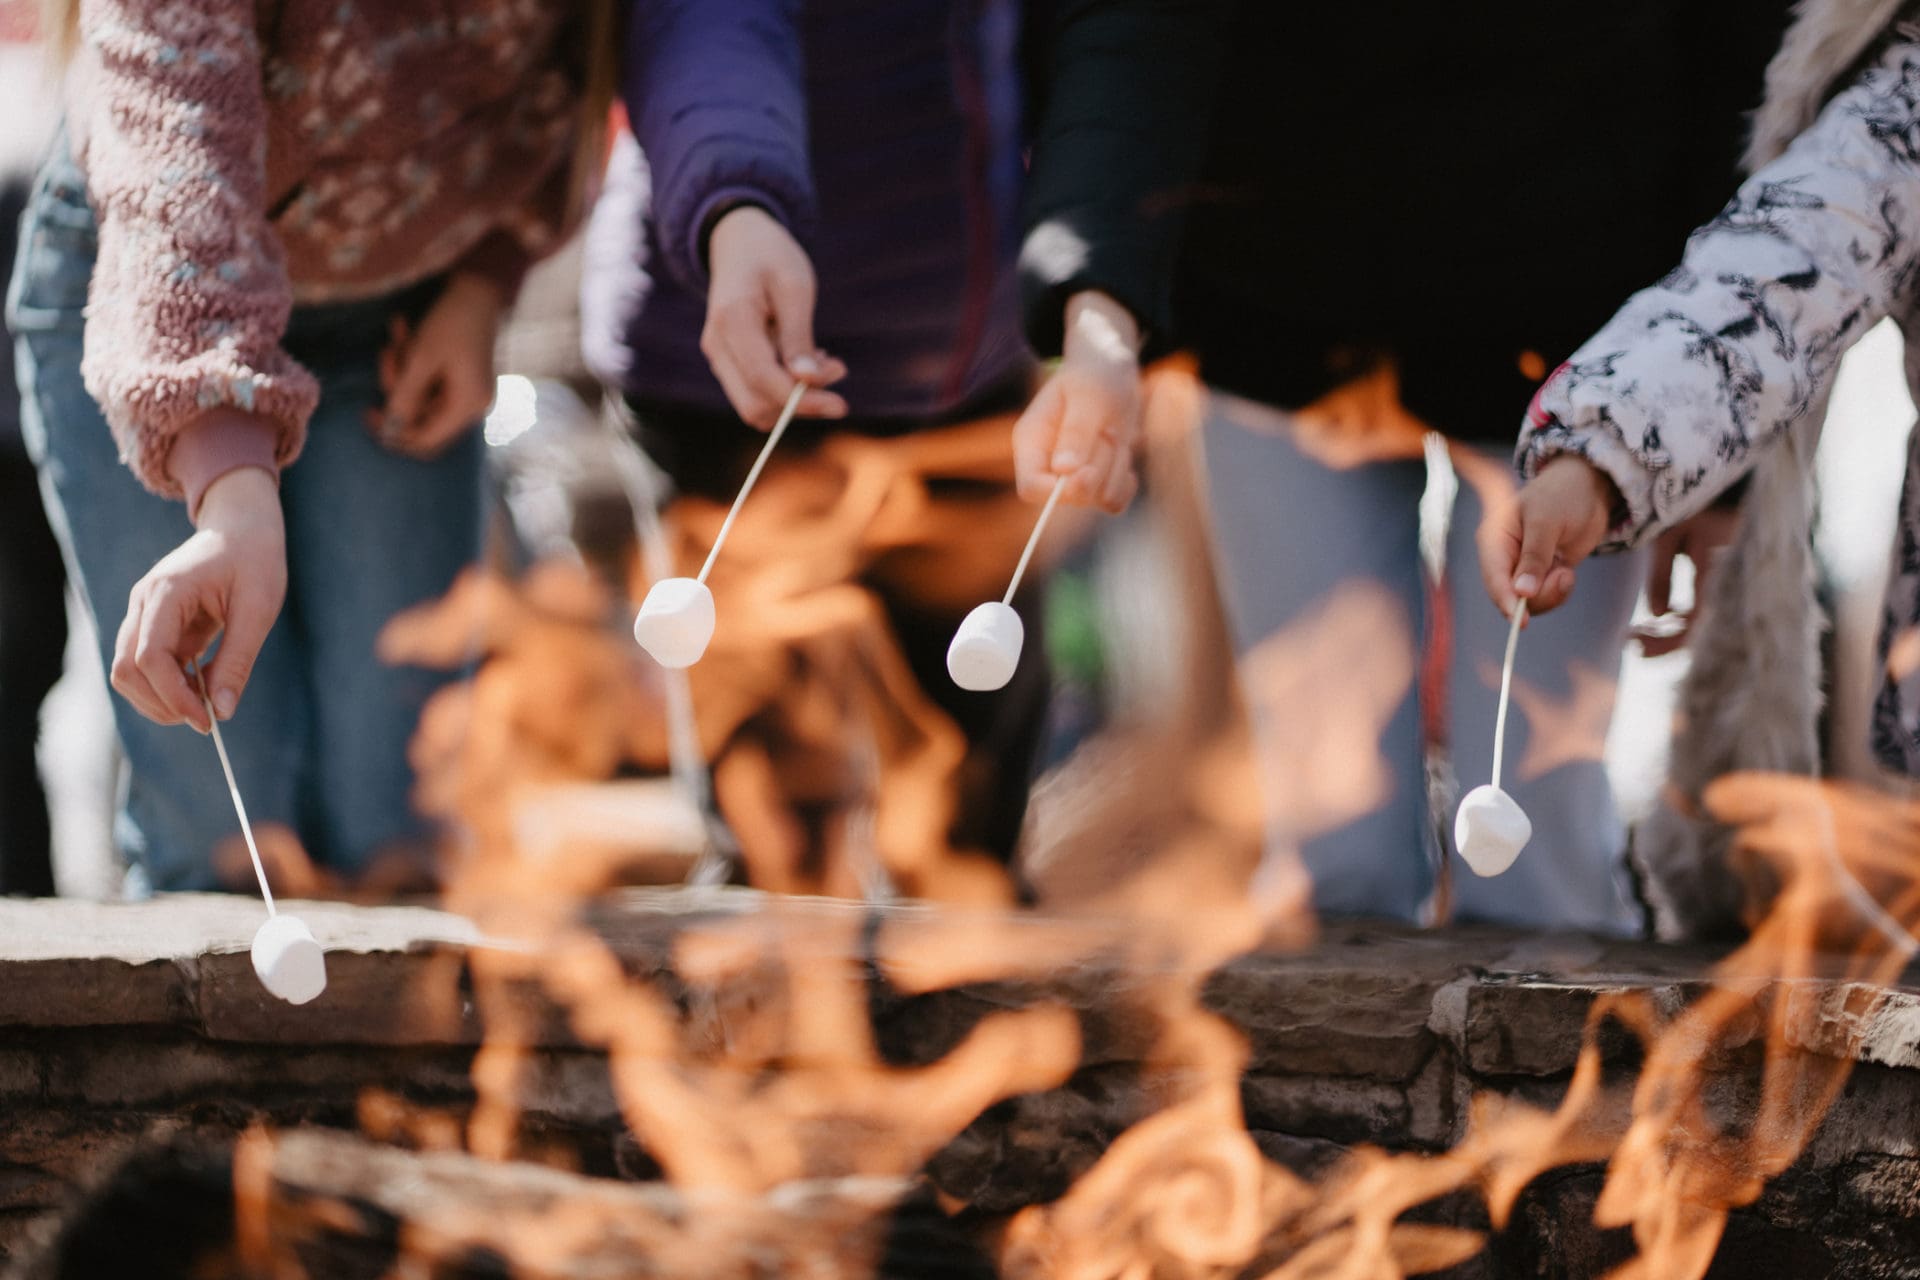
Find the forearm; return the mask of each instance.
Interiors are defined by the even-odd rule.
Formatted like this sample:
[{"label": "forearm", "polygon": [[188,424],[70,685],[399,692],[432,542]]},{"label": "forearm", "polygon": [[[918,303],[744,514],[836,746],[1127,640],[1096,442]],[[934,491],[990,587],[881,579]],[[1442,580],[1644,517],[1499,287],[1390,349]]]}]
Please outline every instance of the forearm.
[{"label": "forearm", "polygon": [[85,96],[86,169],[100,227],[83,369],[133,471],[151,488],[167,496],[183,496],[171,457],[178,438],[216,409],[252,416],[272,426],[276,462],[292,458],[318,394],[313,379],[279,347],[292,303],[282,253],[264,215],[264,103],[253,5],[247,0],[216,0],[164,9],[127,0],[85,0],[81,30],[90,78]]},{"label": "forearm", "polygon": [[634,0],[630,10],[623,92],[631,125],[647,159],[652,179],[652,213],[668,269],[686,288],[703,294],[707,288],[706,237],[725,210],[744,203],[760,206],[804,242],[817,215],[807,145],[808,124],[798,0]]},{"label": "forearm", "polygon": [[1843,354],[1875,322],[1909,302],[1920,260],[1920,160],[1908,142],[1920,123],[1920,48],[1898,46],[1834,102],[1786,154],[1749,180],[1722,216],[1693,235],[1680,268],[1658,285],[1637,295],[1542,388],[1521,439],[1518,461],[1528,476],[1554,456],[1571,453],[1585,458],[1614,481],[1623,499],[1622,520],[1608,533],[1608,545],[1629,545],[1689,518],[1742,478],[1767,443],[1810,414],[1822,412]]},{"label": "forearm", "polygon": [[1140,322],[1149,345],[1164,340],[1170,327],[1170,288],[1188,200],[1205,156],[1224,50],[1227,5],[1216,0],[1074,0],[1064,4],[1052,38],[1046,111],[1035,146],[1025,218],[1027,231],[1021,262],[1030,340],[1043,355],[1056,354],[1064,341],[1066,302],[1080,292],[1099,291],[1121,303]]}]

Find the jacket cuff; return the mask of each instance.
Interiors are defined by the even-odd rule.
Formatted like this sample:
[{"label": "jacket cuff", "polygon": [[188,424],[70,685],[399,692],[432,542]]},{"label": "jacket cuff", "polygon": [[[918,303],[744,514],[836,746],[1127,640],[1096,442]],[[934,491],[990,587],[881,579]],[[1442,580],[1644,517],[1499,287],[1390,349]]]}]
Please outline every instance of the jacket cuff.
[{"label": "jacket cuff", "polygon": [[1146,239],[1096,233],[1081,236],[1062,219],[1043,222],[1028,233],[1020,257],[1023,321],[1030,346],[1043,360],[1060,356],[1064,345],[1066,305],[1075,294],[1094,290],[1110,296],[1133,315],[1141,335],[1140,361],[1144,365],[1169,353],[1170,313],[1153,244]]},{"label": "jacket cuff", "polygon": [[485,237],[457,262],[454,270],[479,276],[497,287],[505,304],[512,305],[533,262],[533,257],[517,239],[503,230],[495,230]]},{"label": "jacket cuff", "polygon": [[792,208],[764,188],[746,184],[730,184],[713,190],[693,208],[687,224],[687,240],[683,248],[682,272],[697,288],[703,300],[711,282],[709,250],[711,234],[718,221],[737,207],[750,206],[762,209],[798,241],[804,238]]},{"label": "jacket cuff", "polygon": [[232,471],[247,467],[259,467],[278,478],[277,450],[280,427],[271,419],[236,409],[213,409],[178,432],[168,458],[171,477],[184,493],[189,517],[196,520],[203,496],[216,480]]},{"label": "jacket cuff", "polygon": [[1609,515],[1609,526],[1595,552],[1606,553],[1628,550],[1659,531],[1659,518],[1654,506],[1652,478],[1631,451],[1606,435],[1574,432],[1554,420],[1544,426],[1532,427],[1523,436],[1516,455],[1516,467],[1522,479],[1530,482],[1549,461],[1564,454],[1578,457],[1611,480],[1620,495],[1620,504]]}]

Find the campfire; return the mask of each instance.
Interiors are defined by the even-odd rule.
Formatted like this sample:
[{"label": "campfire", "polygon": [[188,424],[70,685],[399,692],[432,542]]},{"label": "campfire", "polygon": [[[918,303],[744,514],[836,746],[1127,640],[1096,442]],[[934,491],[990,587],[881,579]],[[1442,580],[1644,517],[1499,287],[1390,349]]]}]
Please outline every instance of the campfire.
[{"label": "campfire", "polygon": [[[694,724],[743,885],[656,888],[714,854],[715,829],[669,785],[668,684],[633,648],[616,594],[581,571],[547,566],[518,584],[478,574],[386,635],[389,659],[454,667],[481,652],[479,671],[432,706],[416,743],[424,807],[456,825],[437,910],[303,906],[329,956],[329,991],[301,1011],[276,1007],[248,985],[237,909],[193,901],[88,911],[0,969],[0,1173],[57,1167],[39,1201],[0,1213],[26,1275],[75,1275],[135,1221],[166,1243],[153,1264],[181,1276],[1004,1276],[1016,1280],[1369,1280],[1427,1274],[1700,1278],[1794,1238],[1852,1276],[1851,1258],[1918,1255],[1920,995],[1903,987],[1920,918],[1920,810],[1876,794],[1801,778],[1732,776],[1706,795],[1754,888],[1750,940],[1727,955],[1472,929],[1452,934],[1312,922],[1299,867],[1261,849],[1346,824],[1380,802],[1379,730],[1413,678],[1420,644],[1384,601],[1355,586],[1254,654],[1250,695],[1286,708],[1293,730],[1256,747],[1221,663],[1185,662],[1174,716],[1115,728],[1039,789],[1023,885],[965,841],[952,796],[969,763],[965,741],[920,689],[865,582],[880,576],[955,614],[1004,586],[1032,513],[985,488],[1001,423],[898,441],[836,441],[770,470],[711,581],[725,623],[691,681]],[[130,950],[131,987],[71,978],[101,1009],[44,1008],[23,992],[87,971],[60,939],[200,911],[222,945],[186,956]],[[1176,578],[1208,582],[1180,437],[1198,389],[1176,368],[1155,386],[1157,509]],[[671,513],[676,568],[696,563],[724,512],[694,501]],[[1535,750],[1570,749],[1581,717],[1520,689],[1515,713],[1555,722]],[[981,546],[977,578],[926,579],[920,560],[959,537]],[[1185,603],[1190,652],[1220,644],[1219,611],[1202,584]],[[1330,704],[1321,673],[1358,663],[1373,674],[1369,698]],[[1300,781],[1270,812],[1251,802],[1257,771]],[[65,1116],[89,1107],[114,1118],[111,1142]]]}]

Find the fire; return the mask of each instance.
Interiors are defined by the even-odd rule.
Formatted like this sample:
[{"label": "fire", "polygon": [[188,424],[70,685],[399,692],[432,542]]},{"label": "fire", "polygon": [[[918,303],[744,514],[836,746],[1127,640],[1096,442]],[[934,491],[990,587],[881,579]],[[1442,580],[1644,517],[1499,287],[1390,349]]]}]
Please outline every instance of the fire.
[{"label": "fire", "polygon": [[[1471,1196],[1498,1231],[1542,1173],[1571,1164],[1605,1165],[1595,1224],[1630,1231],[1638,1253],[1617,1278],[1703,1276],[1729,1219],[1804,1152],[1874,1023],[1875,993],[1913,958],[1920,907],[1920,809],[1864,790],[1775,775],[1725,778],[1705,801],[1731,827],[1754,893],[1751,939],[1714,969],[1710,988],[1686,1005],[1625,993],[1596,1000],[1574,1073],[1556,1107],[1474,1098],[1464,1139],[1440,1154],[1359,1149],[1313,1180],[1267,1159],[1248,1132],[1240,1096],[1247,1041],[1203,999],[1209,974],[1250,949],[1300,946],[1313,935],[1304,876],[1287,849],[1370,813],[1390,785],[1378,743],[1421,658],[1409,621],[1382,593],[1350,585],[1248,657],[1240,690],[1231,677],[1187,443],[1202,391],[1190,368],[1158,373],[1149,410],[1157,521],[1184,588],[1187,654],[1165,717],[1118,727],[1052,778],[1037,804],[1029,876],[1040,910],[1017,910],[1001,870],[951,839],[966,742],[919,686],[884,621],[883,592],[955,613],[997,592],[1029,514],[973,482],[997,478],[1004,422],[900,441],[835,441],[769,472],[712,581],[724,624],[692,684],[699,740],[750,882],[776,893],[738,911],[729,897],[685,894],[670,954],[641,974],[593,903],[632,876],[631,851],[582,838],[529,858],[520,814],[543,789],[666,767],[665,689],[608,621],[612,598],[575,573],[547,568],[517,587],[477,575],[389,631],[388,657],[455,666],[479,646],[487,661],[432,707],[417,744],[425,805],[467,833],[447,872],[447,899],[494,940],[468,960],[486,1039],[472,1066],[477,1105],[466,1118],[422,1112],[380,1093],[362,1100],[363,1128],[396,1145],[521,1160],[531,1154],[519,1111],[540,1031],[534,990],[564,1010],[575,1038],[605,1051],[623,1122],[693,1209],[650,1228],[681,1259],[747,1206],[822,1179],[867,1178],[902,1188],[992,1104],[1063,1087],[1084,1064],[1083,1026],[1046,997],[1009,1001],[935,1057],[885,1051],[875,1032],[876,991],[907,1000],[990,983],[1034,992],[1065,975],[1125,975],[1123,1001],[1139,1028],[1142,1113],[1056,1201],[1022,1210],[991,1233],[1003,1273],[1018,1280],[1383,1280],[1457,1266],[1485,1248],[1484,1232],[1416,1220],[1439,1200]],[[425,1262],[476,1239],[537,1274],[555,1274],[608,1229],[606,1209],[556,1204],[516,1217],[511,1234],[483,1216],[405,1241],[403,1254]],[[1596,755],[1612,682],[1578,677],[1565,697],[1522,687],[1530,736],[1523,775]],[[265,1250],[273,1140],[253,1136],[237,1165],[243,1244]],[[1329,457],[1400,438],[1398,427],[1350,432],[1392,398],[1390,382],[1327,408]],[[691,501],[674,512],[676,564],[697,562],[723,512]],[[788,895],[877,896],[884,889],[936,904],[879,910]],[[1813,1016],[1808,980],[1837,978],[1845,1019]],[[1466,464],[1461,474],[1497,502],[1509,482]],[[842,1275],[868,1274],[874,1258],[849,1246]]]}]

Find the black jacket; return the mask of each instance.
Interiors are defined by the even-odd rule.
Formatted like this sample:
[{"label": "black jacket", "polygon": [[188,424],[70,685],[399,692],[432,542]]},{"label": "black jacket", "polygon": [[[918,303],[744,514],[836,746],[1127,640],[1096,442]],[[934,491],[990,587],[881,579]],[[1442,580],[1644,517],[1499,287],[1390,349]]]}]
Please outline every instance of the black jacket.
[{"label": "black jacket", "polygon": [[1397,365],[1406,407],[1450,436],[1509,444],[1542,372],[1561,362],[1635,290],[1655,281],[1677,258],[1687,235],[1733,192],[1747,113],[1760,100],[1764,68],[1785,27],[1789,0],[1484,0],[1472,5],[1394,5],[1256,0],[1069,0],[1051,30],[1042,124],[1033,159],[1023,266],[1029,334],[1043,355],[1058,352],[1064,299],[1081,288],[1101,288],[1131,307],[1149,333],[1149,355],[1191,349],[1210,384],[1280,407],[1299,407],[1386,359]]}]

